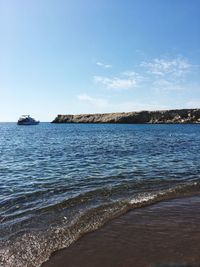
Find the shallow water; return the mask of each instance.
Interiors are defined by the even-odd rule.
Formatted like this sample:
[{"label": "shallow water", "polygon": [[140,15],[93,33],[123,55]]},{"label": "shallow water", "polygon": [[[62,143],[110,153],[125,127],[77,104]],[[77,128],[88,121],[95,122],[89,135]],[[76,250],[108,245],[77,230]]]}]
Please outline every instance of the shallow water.
[{"label": "shallow water", "polygon": [[163,201],[150,206],[138,209],[134,209],[124,215],[113,220],[97,231],[89,233],[81,238],[76,242],[66,249],[60,250],[53,254],[49,261],[45,262],[41,267],[103,267],[189,267],[200,267],[200,261],[200,194],[196,194],[195,196],[172,199]]},{"label": "shallow water", "polygon": [[153,125],[91,124],[56,124],[42,123],[36,126],[19,126],[13,123],[0,123],[0,130],[0,237],[1,241],[0,250],[2,266],[40,266],[42,262],[46,260],[53,251],[69,245],[76,240],[84,233],[98,228],[108,220],[131,209],[165,199],[198,191],[200,187],[200,157],[199,153],[200,145],[200,125]]}]

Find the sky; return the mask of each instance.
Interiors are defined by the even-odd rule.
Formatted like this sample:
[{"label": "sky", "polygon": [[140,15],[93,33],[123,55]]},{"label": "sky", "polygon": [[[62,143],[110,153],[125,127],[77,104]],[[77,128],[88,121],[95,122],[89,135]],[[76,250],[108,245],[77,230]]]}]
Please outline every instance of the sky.
[{"label": "sky", "polygon": [[97,113],[184,108],[200,108],[200,0],[66,0],[0,0],[0,121],[15,121],[23,114],[28,114],[42,121],[52,121],[57,114],[70,114]]}]

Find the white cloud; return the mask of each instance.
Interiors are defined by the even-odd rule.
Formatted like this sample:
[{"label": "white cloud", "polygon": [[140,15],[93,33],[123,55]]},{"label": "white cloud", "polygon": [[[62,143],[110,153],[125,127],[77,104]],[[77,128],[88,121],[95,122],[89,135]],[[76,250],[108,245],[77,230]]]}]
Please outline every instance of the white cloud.
[{"label": "white cloud", "polygon": [[192,86],[189,83],[189,79],[187,79],[191,77],[189,75],[193,74],[194,66],[195,65],[190,64],[187,59],[183,58],[184,57],[176,56],[178,57],[170,58],[155,58],[149,61],[142,62],[140,65],[141,67],[145,68],[146,72],[146,80],[147,80],[149,84],[149,88],[155,89],[157,91],[185,91],[189,89],[187,88]]},{"label": "white cloud", "polygon": [[[190,82],[193,77],[195,73],[196,66],[192,64],[185,58],[181,56],[176,56],[174,57],[162,57],[154,58],[148,61],[144,61],[140,63],[137,67],[137,72],[133,69],[134,70],[124,71],[118,75],[108,76],[94,76],[93,79],[95,83],[100,85],[107,89],[118,90],[123,90],[139,88],[144,90],[148,88],[149,92],[154,90],[159,91],[187,91],[189,87],[192,91],[194,89]],[[104,64],[100,62],[97,62],[99,66],[103,66]]]},{"label": "white cloud", "polygon": [[116,77],[110,78],[102,76],[95,76],[94,79],[95,82],[103,85],[108,89],[129,89],[135,87],[137,83],[135,79],[129,78],[125,79]]},{"label": "white cloud", "polygon": [[96,65],[104,68],[112,68],[112,65],[110,64],[105,64],[101,62],[96,62]]},{"label": "white cloud", "polygon": [[133,71],[126,71],[128,72],[123,72],[121,76],[119,77],[112,77],[98,76],[94,76],[94,82],[97,83],[101,84],[107,88],[108,89],[115,89],[120,90],[129,89],[137,87],[139,83],[143,78],[142,76],[137,73]]},{"label": "white cloud", "polygon": [[152,74],[158,76],[166,76],[166,75],[174,77],[180,77],[184,75],[190,71],[191,67],[191,66],[187,61],[186,59],[179,57],[172,59],[160,58],[156,58],[151,61],[147,62],[142,62],[141,65],[142,67],[146,67],[149,74]]},{"label": "white cloud", "polygon": [[134,71],[126,71],[122,73],[123,75],[136,80],[138,82],[143,80],[144,78],[142,75]]}]

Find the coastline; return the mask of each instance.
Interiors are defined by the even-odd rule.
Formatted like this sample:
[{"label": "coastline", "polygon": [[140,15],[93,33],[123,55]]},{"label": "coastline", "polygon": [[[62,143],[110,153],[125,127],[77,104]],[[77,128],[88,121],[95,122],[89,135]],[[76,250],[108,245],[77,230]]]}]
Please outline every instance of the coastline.
[{"label": "coastline", "polygon": [[154,124],[172,124],[179,123],[183,124],[188,123],[200,123],[200,109],[176,109],[172,110],[165,110],[151,111],[129,112],[114,113],[92,114],[86,114],[70,115],[72,114],[63,115],[59,114],[51,123],[110,123],[133,124],[141,124],[145,123]]},{"label": "coastline", "polygon": [[200,249],[200,193],[195,195],[163,201],[149,206],[133,210],[109,222],[101,228],[93,232],[87,234],[83,236],[69,247],[54,253],[47,262],[42,264],[42,267],[63,267],[67,266],[74,267],[88,267],[93,266],[98,267],[102,266],[109,267],[119,267],[123,266],[145,267],[150,266],[154,267],[169,266],[194,266],[196,267],[200,265],[200,257],[199,253]]}]

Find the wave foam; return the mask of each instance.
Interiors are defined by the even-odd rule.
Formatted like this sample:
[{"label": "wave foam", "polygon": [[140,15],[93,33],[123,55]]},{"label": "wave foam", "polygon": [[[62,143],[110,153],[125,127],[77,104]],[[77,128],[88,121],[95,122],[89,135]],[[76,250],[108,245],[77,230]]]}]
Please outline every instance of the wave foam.
[{"label": "wave foam", "polygon": [[5,243],[0,245],[0,267],[39,267],[44,262],[49,259],[50,255],[55,251],[67,247],[81,237],[82,235],[95,230],[101,227],[108,221],[132,209],[146,206],[160,201],[165,200],[179,196],[183,196],[189,192],[199,192],[200,187],[200,183],[196,182],[192,184],[186,184],[177,186],[164,191],[148,193],[142,193],[138,194],[132,198],[117,201],[99,206],[94,207],[83,212],[76,218],[74,220],[70,225],[65,223],[65,218],[60,226],[49,227],[49,229],[45,232],[40,231],[36,232],[27,233],[15,239],[10,240]]}]

